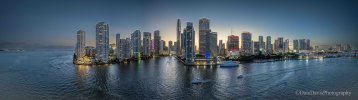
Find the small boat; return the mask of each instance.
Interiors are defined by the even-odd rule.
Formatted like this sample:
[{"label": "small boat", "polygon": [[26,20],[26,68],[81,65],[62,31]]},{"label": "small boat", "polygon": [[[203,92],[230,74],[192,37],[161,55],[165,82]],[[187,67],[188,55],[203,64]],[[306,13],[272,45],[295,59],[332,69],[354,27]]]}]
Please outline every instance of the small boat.
[{"label": "small boat", "polygon": [[223,61],[220,63],[220,67],[238,67],[239,66],[239,62],[237,61]]},{"label": "small boat", "polygon": [[240,75],[236,78],[240,79],[243,78],[243,75]]}]

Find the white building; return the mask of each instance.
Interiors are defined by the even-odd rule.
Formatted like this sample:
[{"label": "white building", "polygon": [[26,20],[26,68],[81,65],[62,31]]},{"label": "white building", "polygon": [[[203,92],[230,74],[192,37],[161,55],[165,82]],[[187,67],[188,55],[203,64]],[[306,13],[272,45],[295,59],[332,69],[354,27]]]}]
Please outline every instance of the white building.
[{"label": "white building", "polygon": [[81,30],[80,30],[78,31],[77,32],[77,41],[75,50],[75,54],[77,58],[75,59],[81,60],[79,59],[85,56],[85,31]]},{"label": "white building", "polygon": [[104,22],[100,22],[96,24],[96,60],[100,62],[107,63],[108,63],[109,59],[109,28],[108,24],[105,24]]}]

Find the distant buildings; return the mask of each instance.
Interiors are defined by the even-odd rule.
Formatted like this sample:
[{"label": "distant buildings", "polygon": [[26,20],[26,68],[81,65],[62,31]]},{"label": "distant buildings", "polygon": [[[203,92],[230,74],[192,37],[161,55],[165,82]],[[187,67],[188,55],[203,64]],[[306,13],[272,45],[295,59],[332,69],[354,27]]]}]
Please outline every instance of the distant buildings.
[{"label": "distant buildings", "polygon": [[108,24],[105,24],[104,22],[100,22],[96,24],[96,59],[98,62],[107,63],[108,63],[109,59],[109,28]]},{"label": "distant buildings", "polygon": [[241,33],[242,40],[240,41],[242,41],[241,44],[241,48],[243,55],[251,55],[252,53],[252,34],[249,32],[245,32]]},{"label": "distant buildings", "polygon": [[208,44],[207,38],[207,34],[210,34],[211,30],[210,29],[210,20],[206,18],[203,18],[199,20],[199,54],[204,55],[208,54],[206,53],[211,51],[210,50],[209,48],[207,48],[209,43]]},{"label": "distant buildings", "polygon": [[77,32],[77,39],[75,51],[76,59],[79,60],[81,60],[79,59],[85,56],[85,40],[86,42],[85,37],[85,31],[81,30],[80,30],[78,31]]},{"label": "distant buildings", "polygon": [[145,57],[151,56],[151,33],[149,32],[143,32],[143,56],[147,56]]},{"label": "distant buildings", "polygon": [[131,35],[131,41],[132,53],[131,53],[133,58],[138,59],[141,57],[141,55],[140,57],[142,51],[141,49],[142,45],[141,44],[141,32],[138,30],[134,31]]},{"label": "distant buildings", "polygon": [[159,55],[160,47],[160,41],[161,39],[160,32],[161,31],[158,30],[154,31],[154,53],[155,55]]},{"label": "distant buildings", "polygon": [[185,39],[184,37],[185,43],[185,57],[184,55],[185,59],[185,62],[188,63],[194,63],[195,51],[194,52],[195,46],[195,33],[193,25],[193,23],[189,22],[187,22],[187,25],[185,29],[184,30],[184,34],[183,32]]}]

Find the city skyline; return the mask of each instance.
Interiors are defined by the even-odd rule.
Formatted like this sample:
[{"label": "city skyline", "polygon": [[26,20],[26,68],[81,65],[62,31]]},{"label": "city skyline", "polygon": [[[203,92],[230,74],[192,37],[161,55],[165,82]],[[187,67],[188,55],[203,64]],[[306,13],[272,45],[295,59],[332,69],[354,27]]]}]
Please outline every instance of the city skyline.
[{"label": "city skyline", "polygon": [[[105,22],[110,25],[109,34],[109,43],[115,43],[115,33],[122,33],[121,38],[129,38],[131,33],[136,30],[144,32],[153,32],[158,29],[161,33],[161,39],[167,41],[175,41],[177,34],[176,29],[177,23],[177,19],[181,19],[181,27],[187,22],[193,22],[194,30],[199,30],[199,19],[207,17],[210,21],[210,30],[217,32],[218,40],[227,41],[227,36],[234,35],[239,35],[245,31],[252,33],[252,41],[258,41],[258,36],[271,36],[273,40],[279,37],[288,38],[290,41],[298,39],[312,39],[312,45],[331,45],[351,43],[353,48],[357,48],[357,41],[354,37],[358,30],[356,29],[357,23],[357,7],[353,5],[357,3],[353,1],[338,2],[330,1],[322,3],[315,1],[307,1],[303,2],[293,1],[287,1],[280,3],[271,3],[263,1],[258,2],[242,1],[231,1],[219,2],[208,1],[204,2],[200,1],[180,1],[118,1],[114,3],[105,1],[89,1],[84,5],[79,7],[75,6],[82,3],[78,1],[68,3],[62,1],[50,2],[37,2],[38,4],[27,2],[8,1],[1,4],[8,4],[1,7],[4,9],[9,8],[9,11],[1,10],[4,14],[1,20],[2,25],[1,32],[2,37],[0,42],[22,42],[31,44],[50,45],[70,46],[74,47],[75,41],[74,37],[77,31],[81,29],[86,32],[86,43],[94,47],[95,41],[95,24],[99,22]],[[196,32],[195,44],[198,48],[198,32]],[[188,3],[188,7],[184,8],[178,7],[184,3]],[[69,6],[67,8],[54,5],[57,3]],[[37,7],[40,3],[49,9],[42,9],[42,7]],[[199,2],[207,5],[195,7]],[[209,6],[219,6],[214,9]],[[137,4],[138,8],[132,6]],[[157,8],[156,5],[162,5]],[[230,33],[233,29],[233,34]],[[264,6],[266,2],[268,5]],[[305,5],[301,8],[304,3]]]}]

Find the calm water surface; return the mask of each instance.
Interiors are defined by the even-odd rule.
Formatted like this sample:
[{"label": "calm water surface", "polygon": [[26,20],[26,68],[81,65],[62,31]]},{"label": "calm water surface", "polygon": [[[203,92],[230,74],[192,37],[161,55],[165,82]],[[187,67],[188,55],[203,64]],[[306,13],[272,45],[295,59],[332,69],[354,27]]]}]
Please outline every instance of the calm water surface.
[{"label": "calm water surface", "polygon": [[[145,61],[132,62],[127,64],[117,64],[96,66],[74,65],[72,63],[73,50],[64,50],[30,50],[23,52],[0,52],[0,100],[13,99],[17,99],[21,100],[26,99],[127,99],[351,99],[358,98],[358,59],[346,58],[336,58],[320,60],[297,60],[261,63],[240,64],[240,67],[228,68],[222,68],[214,66],[197,66],[195,67],[185,66],[179,62],[173,57],[160,57]],[[351,91],[351,96],[340,97],[332,96],[300,96],[295,94],[296,90],[335,91]],[[195,78],[210,80],[209,82],[201,85],[195,85],[190,83]],[[243,79],[237,79],[237,75],[244,75]]]}]

